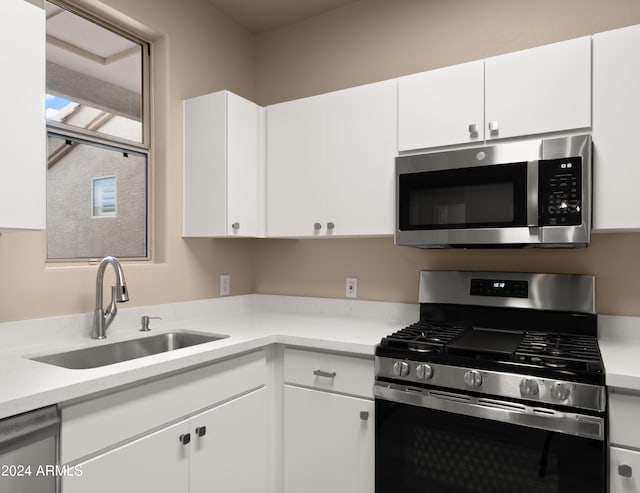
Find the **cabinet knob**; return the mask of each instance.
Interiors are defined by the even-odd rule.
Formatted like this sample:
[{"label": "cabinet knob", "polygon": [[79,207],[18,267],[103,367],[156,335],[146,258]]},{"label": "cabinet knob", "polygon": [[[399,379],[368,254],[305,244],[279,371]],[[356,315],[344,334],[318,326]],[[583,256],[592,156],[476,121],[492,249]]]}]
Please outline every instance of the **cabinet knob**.
[{"label": "cabinet knob", "polygon": [[190,433],[186,433],[179,436],[179,441],[183,444],[181,445],[186,445],[190,443],[191,439],[191,437]]},{"label": "cabinet knob", "polygon": [[321,223],[317,222],[315,223],[314,224],[314,230],[320,230],[322,227]]},{"label": "cabinet knob", "polygon": [[367,411],[361,411],[360,414],[360,419],[364,421],[367,421],[369,417],[369,412]]},{"label": "cabinet knob", "polygon": [[329,230],[333,230],[335,228],[335,224],[332,222],[328,222],[327,225],[327,229]]},{"label": "cabinet knob", "polygon": [[499,126],[497,121],[490,121],[488,124],[488,128],[491,134],[493,135],[497,135],[499,132]]},{"label": "cabinet knob", "polygon": [[232,229],[237,230],[241,229],[240,228],[240,223],[238,222],[234,222],[232,225]]},{"label": "cabinet knob", "polygon": [[468,130],[471,138],[472,137],[477,137],[478,135],[478,128],[477,124],[473,123],[468,125]]},{"label": "cabinet knob", "polygon": [[623,477],[627,478],[631,478],[632,476],[632,467],[626,464],[623,464],[618,466],[618,474]]},{"label": "cabinet knob", "polygon": [[196,427],[195,431],[198,437],[202,437],[206,435],[206,426],[202,426],[200,427]]}]

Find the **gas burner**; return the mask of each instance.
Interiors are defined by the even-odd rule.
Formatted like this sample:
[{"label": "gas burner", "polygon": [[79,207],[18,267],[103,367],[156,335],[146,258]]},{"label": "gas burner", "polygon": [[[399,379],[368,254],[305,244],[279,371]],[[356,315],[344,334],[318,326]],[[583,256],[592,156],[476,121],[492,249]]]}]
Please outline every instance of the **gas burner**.
[{"label": "gas burner", "polygon": [[538,357],[545,366],[560,368],[568,365],[560,363],[563,361],[586,362],[599,362],[601,359],[596,337],[589,335],[558,333],[527,332],[515,354],[525,357]]},{"label": "gas burner", "polygon": [[382,339],[381,344],[386,347],[392,347],[427,353],[440,351],[442,347],[459,335],[464,329],[462,326],[433,323],[426,321],[419,321]]}]

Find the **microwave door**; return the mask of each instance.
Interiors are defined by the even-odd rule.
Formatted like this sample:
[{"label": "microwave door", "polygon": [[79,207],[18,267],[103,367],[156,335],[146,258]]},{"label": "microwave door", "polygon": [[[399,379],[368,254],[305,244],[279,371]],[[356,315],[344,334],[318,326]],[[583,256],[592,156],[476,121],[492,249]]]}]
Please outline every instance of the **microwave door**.
[{"label": "microwave door", "polygon": [[[449,243],[455,242],[457,238],[468,238],[470,234],[481,230],[485,238],[493,233],[508,228],[520,229],[537,224],[537,190],[530,197],[528,184],[534,175],[537,184],[537,172],[528,161],[506,164],[449,169],[401,174],[398,177],[399,202],[398,207],[398,230],[404,232],[421,232],[426,233],[427,238],[446,238]],[[505,239],[502,233],[500,241]]]}]

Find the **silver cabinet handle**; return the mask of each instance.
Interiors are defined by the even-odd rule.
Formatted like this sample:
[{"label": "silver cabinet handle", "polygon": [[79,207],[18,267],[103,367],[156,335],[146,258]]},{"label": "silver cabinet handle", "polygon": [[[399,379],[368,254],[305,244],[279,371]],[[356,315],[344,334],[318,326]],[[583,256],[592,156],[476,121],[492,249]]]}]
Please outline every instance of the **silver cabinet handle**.
[{"label": "silver cabinet handle", "polygon": [[186,445],[190,443],[191,439],[191,437],[190,433],[185,433],[187,434],[181,434],[179,437],[179,441],[183,444],[181,445]]},{"label": "silver cabinet handle", "polygon": [[322,227],[321,223],[317,222],[315,223],[314,224],[314,230],[320,230]]},{"label": "silver cabinet handle", "polygon": [[335,224],[332,222],[328,222],[327,225],[327,229],[329,230],[333,230],[335,228]]},{"label": "silver cabinet handle", "polygon": [[240,228],[240,223],[238,222],[234,222],[232,225],[232,229],[237,230],[241,229]]},{"label": "silver cabinet handle", "polygon": [[316,376],[330,378],[335,378],[336,374],[336,372],[329,372],[321,370],[314,370],[313,373]]},{"label": "silver cabinet handle", "polygon": [[623,477],[627,478],[631,478],[632,476],[632,467],[628,465],[624,464],[618,466],[618,474]]},{"label": "silver cabinet handle", "polygon": [[361,411],[360,414],[360,419],[364,421],[367,421],[369,417],[369,412],[367,411]]},{"label": "silver cabinet handle", "polygon": [[488,128],[491,134],[493,135],[497,135],[499,132],[499,126],[497,121],[490,121],[488,124]]},{"label": "silver cabinet handle", "polygon": [[206,435],[206,426],[199,426],[201,427],[196,427],[195,432],[196,433],[198,437],[202,437]]},{"label": "silver cabinet handle", "polygon": [[477,124],[473,123],[474,124],[469,124],[468,129],[469,133],[471,137],[477,137],[478,135],[478,129]]}]

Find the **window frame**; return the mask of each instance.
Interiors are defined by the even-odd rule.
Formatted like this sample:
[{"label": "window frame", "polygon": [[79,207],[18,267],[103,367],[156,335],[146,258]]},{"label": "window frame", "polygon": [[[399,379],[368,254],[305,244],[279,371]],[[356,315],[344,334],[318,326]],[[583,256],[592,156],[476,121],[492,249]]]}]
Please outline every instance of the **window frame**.
[{"label": "window frame", "polygon": [[[142,102],[142,143],[85,129],[59,122],[46,121],[46,134],[62,138],[67,137],[84,141],[91,144],[129,151],[146,155],[146,239],[146,255],[138,257],[124,257],[118,259],[125,262],[140,261],[151,261],[153,248],[152,241],[153,236],[151,230],[153,222],[151,206],[152,202],[151,193],[153,153],[151,147],[152,134],[151,87],[152,70],[151,63],[151,41],[132,31],[103,18],[71,1],[63,0],[44,0],[98,25],[133,42],[141,45],[142,67]],[[45,260],[47,264],[73,263],[86,263],[93,264],[100,261],[101,257],[64,258],[50,258],[48,252],[48,241],[45,241]],[[91,217],[96,218],[91,209]]]}]

